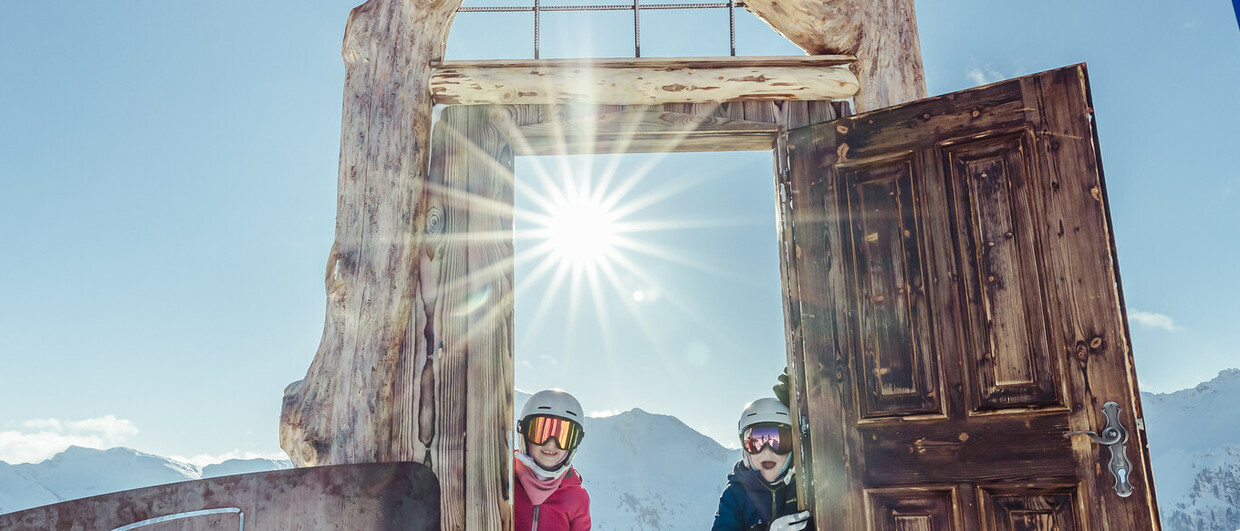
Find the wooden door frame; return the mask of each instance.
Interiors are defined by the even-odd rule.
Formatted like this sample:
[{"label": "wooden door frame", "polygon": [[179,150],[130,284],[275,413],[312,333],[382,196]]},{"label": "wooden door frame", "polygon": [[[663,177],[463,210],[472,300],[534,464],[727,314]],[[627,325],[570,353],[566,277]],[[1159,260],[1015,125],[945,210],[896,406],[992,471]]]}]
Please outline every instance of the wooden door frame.
[{"label": "wooden door frame", "polygon": [[[480,427],[468,422],[458,386],[473,377],[458,366],[467,339],[432,301],[443,294],[443,273],[434,253],[443,246],[444,212],[428,207],[438,190],[429,180],[432,113],[436,103],[450,103],[431,87],[432,71],[452,66],[443,62],[446,39],[461,0],[369,0],[350,11],[341,51],[345,67],[335,233],[324,277],[326,300],[323,336],[304,377],[286,386],[280,416],[280,444],[296,467],[384,461],[416,461],[429,464],[441,478],[457,473],[476,440],[490,436],[497,426],[483,426],[462,443],[464,430]],[[672,82],[652,85],[654,98],[585,87],[558,94],[542,103],[585,101],[614,104],[646,104],[799,99],[810,101],[849,96],[816,94],[814,90],[832,90],[855,78],[853,101],[864,111],[926,96],[913,0],[798,0],[792,3],[754,0],[744,6],[808,54],[858,56],[844,72],[833,71],[829,77],[804,64],[793,67],[806,82],[798,86],[768,76],[768,69],[789,58],[734,58],[723,62],[750,62],[751,74],[703,74],[698,59],[665,58],[676,71]],[[443,492],[443,528],[502,529],[507,525],[493,500],[507,498],[506,482],[471,480],[469,504],[461,490]],[[479,85],[480,92],[504,105],[525,94]],[[719,80],[759,88],[730,95],[715,89]],[[613,65],[629,70],[596,72],[633,74],[635,60]],[[496,463],[489,464],[469,477],[492,477]],[[658,69],[649,69],[639,77],[662,75]],[[468,330],[468,334],[493,334],[495,330]],[[623,101],[604,101],[604,92],[619,98]],[[500,352],[481,352],[483,357],[502,356]],[[574,75],[574,67],[554,74]],[[537,68],[557,66],[547,61]]]},{"label": "wooden door frame", "polygon": [[[438,147],[440,135],[471,139],[491,138],[477,148],[505,164],[504,157],[585,154],[753,151],[770,151],[773,159],[772,177],[777,188],[776,207],[786,355],[791,381],[791,409],[797,412],[799,450],[793,461],[801,478],[809,478],[814,449],[808,443],[803,346],[797,326],[800,308],[796,278],[787,224],[792,219],[787,159],[787,130],[848,117],[851,113],[848,102],[757,101],[745,102],[641,106],[599,105],[516,105],[454,106],[444,109],[441,116],[466,114],[452,112],[463,107],[476,118],[456,121],[466,126],[446,127],[442,121],[432,126]],[[493,400],[479,409],[501,415],[491,423],[505,425],[513,418],[513,360],[511,356],[491,358],[504,366],[488,370],[487,374],[507,374],[503,391],[471,396],[470,400]],[[438,174],[452,171],[436,164],[437,154],[432,153],[431,182],[474,182],[471,186],[492,187],[489,183],[478,183],[476,178],[454,178]],[[499,269],[497,276],[513,279],[512,254],[480,267]],[[465,470],[485,467],[495,456],[466,455]],[[800,481],[797,488],[804,507],[812,507],[812,492],[809,481]],[[515,293],[491,294],[508,305],[504,310],[511,316]],[[509,180],[496,186],[512,186],[516,176],[487,172],[492,178]],[[507,352],[512,354],[510,327]],[[493,141],[497,133],[507,141]],[[489,238],[464,234],[463,238]]]}]

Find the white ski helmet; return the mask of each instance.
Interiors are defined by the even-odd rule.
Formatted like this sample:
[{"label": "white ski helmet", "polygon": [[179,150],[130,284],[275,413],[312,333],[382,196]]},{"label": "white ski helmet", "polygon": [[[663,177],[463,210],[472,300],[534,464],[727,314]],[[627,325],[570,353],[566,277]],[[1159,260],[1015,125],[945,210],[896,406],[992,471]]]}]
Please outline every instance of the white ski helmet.
[{"label": "white ski helmet", "polygon": [[762,423],[779,424],[792,426],[789,408],[775,398],[761,398],[748,404],[743,411],[738,422],[738,435],[742,435],[746,427]]},{"label": "white ski helmet", "polygon": [[519,451],[518,458],[531,467],[535,473],[544,478],[558,477],[567,471],[580,443],[569,449],[564,459],[553,469],[549,470],[543,467],[530,457],[525,430],[526,422],[530,417],[545,416],[554,417],[570,421],[580,430],[580,438],[584,438],[584,414],[581,405],[571,394],[559,389],[548,389],[536,393],[527,400],[518,419],[517,430],[521,435],[518,439]]},{"label": "white ski helmet", "polygon": [[[738,437],[744,447],[744,434],[747,428],[761,424],[775,424],[787,426],[790,430],[792,426],[789,408],[776,398],[761,398],[748,404],[743,411],[738,422]],[[791,466],[792,460],[790,455],[785,462],[776,481],[790,482],[793,476]],[[742,459],[746,468],[754,469],[750,454],[742,449]]]}]

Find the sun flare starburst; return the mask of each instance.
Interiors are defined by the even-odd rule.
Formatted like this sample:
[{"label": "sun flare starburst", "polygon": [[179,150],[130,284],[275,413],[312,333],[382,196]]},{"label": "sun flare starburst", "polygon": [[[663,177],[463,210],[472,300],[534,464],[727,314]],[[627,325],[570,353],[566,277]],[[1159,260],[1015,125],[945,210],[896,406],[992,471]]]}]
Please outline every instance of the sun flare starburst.
[{"label": "sun flare starburst", "polygon": [[657,169],[667,171],[664,163],[675,153],[679,137],[664,138],[668,151],[631,156],[625,154],[643,120],[626,115],[616,119],[599,118],[608,131],[606,147],[588,143],[595,137],[594,122],[585,120],[580,127],[550,128],[564,137],[530,139],[518,134],[510,140],[523,151],[534,151],[532,142],[545,147],[540,155],[518,160],[514,168],[515,300],[524,300],[533,311],[519,323],[527,332],[518,338],[517,350],[547,333],[572,337],[579,331],[591,330],[608,364],[620,363],[611,349],[627,340],[617,336],[632,325],[660,352],[668,345],[655,341],[666,323],[662,319],[671,314],[718,336],[727,335],[689,300],[682,300],[683,289],[666,284],[669,272],[687,268],[712,276],[732,277],[735,273],[695,252],[701,242],[680,245],[686,231],[703,234],[753,222],[730,215],[713,218],[694,217],[681,203],[696,204],[717,177],[710,171],[696,171],[700,164],[678,162],[675,179],[650,179]]},{"label": "sun flare starburst", "polygon": [[574,266],[594,266],[613,252],[617,239],[617,221],[613,212],[602,202],[580,195],[558,203],[549,211],[546,228],[548,240],[553,256]]}]

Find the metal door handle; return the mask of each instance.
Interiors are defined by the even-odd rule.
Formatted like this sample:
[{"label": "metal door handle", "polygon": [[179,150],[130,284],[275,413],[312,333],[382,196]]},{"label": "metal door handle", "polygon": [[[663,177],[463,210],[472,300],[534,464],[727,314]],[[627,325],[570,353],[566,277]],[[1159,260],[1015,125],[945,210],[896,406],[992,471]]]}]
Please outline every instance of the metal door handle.
[{"label": "metal door handle", "polygon": [[1134,488],[1129,479],[1131,468],[1131,463],[1127,457],[1125,444],[1128,438],[1128,432],[1122,425],[1120,421],[1121,407],[1115,402],[1107,402],[1101,407],[1106,419],[1106,425],[1102,431],[1101,436],[1092,431],[1074,431],[1065,433],[1063,437],[1069,437],[1075,435],[1086,435],[1099,444],[1107,446],[1110,451],[1110,459],[1108,467],[1115,479],[1114,489],[1119,497],[1129,497],[1133,492]]}]

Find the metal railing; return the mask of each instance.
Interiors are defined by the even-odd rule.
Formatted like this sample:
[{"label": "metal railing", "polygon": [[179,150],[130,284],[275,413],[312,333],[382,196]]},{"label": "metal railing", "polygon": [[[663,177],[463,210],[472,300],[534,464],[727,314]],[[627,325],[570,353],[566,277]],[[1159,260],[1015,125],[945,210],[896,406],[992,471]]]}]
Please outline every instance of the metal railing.
[{"label": "metal railing", "polygon": [[128,531],[139,528],[177,520],[221,514],[238,514],[238,531],[244,531],[244,513],[240,508],[234,507],[225,507],[221,508],[207,509],[182,512],[147,519],[112,529],[112,531]]},{"label": "metal railing", "polygon": [[640,18],[642,11],[655,10],[728,9],[729,21],[729,42],[730,56],[736,56],[735,37],[735,8],[745,7],[743,2],[734,0],[714,3],[662,3],[642,4],[639,0],[635,0],[630,4],[612,4],[547,6],[541,5],[540,0],[533,0],[533,6],[510,6],[462,7],[458,9],[458,13],[499,13],[532,12],[534,17],[533,32],[534,58],[540,58],[540,14],[544,12],[580,12],[603,11],[632,11],[634,24],[634,57],[641,57]]}]

